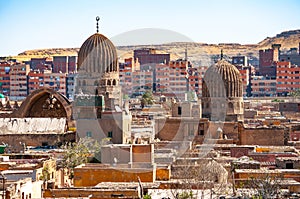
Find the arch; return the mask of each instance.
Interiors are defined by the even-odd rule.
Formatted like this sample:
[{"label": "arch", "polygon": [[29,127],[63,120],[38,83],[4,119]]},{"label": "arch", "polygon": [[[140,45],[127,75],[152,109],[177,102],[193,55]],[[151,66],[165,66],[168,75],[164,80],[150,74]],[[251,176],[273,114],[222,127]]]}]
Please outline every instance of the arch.
[{"label": "arch", "polygon": [[231,109],[233,109],[233,103],[231,102],[228,103],[228,108]]},{"label": "arch", "polygon": [[116,79],[113,79],[112,84],[113,85],[117,85],[117,83]]},{"label": "arch", "polygon": [[111,84],[111,80],[107,80],[107,85],[110,86]]},{"label": "arch", "polygon": [[66,118],[68,123],[71,121],[72,111],[71,102],[63,95],[50,88],[41,88],[31,93],[22,103],[19,109],[18,109],[12,113],[12,117],[22,117],[20,118],[29,117],[49,117],[62,118]]}]

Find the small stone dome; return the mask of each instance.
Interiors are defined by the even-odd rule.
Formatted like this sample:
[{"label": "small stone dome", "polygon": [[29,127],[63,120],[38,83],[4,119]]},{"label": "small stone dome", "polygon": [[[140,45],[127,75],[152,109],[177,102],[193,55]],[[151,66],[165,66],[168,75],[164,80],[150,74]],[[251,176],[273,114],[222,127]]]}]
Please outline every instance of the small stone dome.
[{"label": "small stone dome", "polygon": [[[234,97],[242,97],[243,92],[243,88],[241,76],[239,70],[233,65],[224,60],[219,60],[216,64],[208,68],[205,74],[203,84],[202,96],[205,97],[225,97],[229,98]],[[220,81],[223,81],[223,84],[220,84]]]},{"label": "small stone dome", "polygon": [[78,56],[78,70],[83,70],[84,72],[93,73],[100,73],[117,72],[118,70],[118,59],[116,49],[114,45],[108,38],[101,34],[97,33],[95,33],[86,40],[82,45],[79,51]]}]

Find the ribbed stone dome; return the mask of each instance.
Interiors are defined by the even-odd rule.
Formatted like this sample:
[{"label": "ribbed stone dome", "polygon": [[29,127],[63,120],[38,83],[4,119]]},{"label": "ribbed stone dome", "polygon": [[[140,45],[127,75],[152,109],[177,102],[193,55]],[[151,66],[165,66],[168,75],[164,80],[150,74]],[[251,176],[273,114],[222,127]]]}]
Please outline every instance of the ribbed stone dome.
[{"label": "ribbed stone dome", "polygon": [[78,70],[82,70],[89,73],[102,73],[100,74],[107,72],[117,72],[118,70],[118,62],[116,49],[114,45],[108,38],[101,34],[97,33],[95,33],[86,40],[82,45],[79,51],[78,56]]},{"label": "ribbed stone dome", "polygon": [[208,68],[204,76],[202,95],[204,97],[242,97],[242,90],[243,88],[241,76],[239,70],[233,65],[224,60],[220,60],[214,65]]}]

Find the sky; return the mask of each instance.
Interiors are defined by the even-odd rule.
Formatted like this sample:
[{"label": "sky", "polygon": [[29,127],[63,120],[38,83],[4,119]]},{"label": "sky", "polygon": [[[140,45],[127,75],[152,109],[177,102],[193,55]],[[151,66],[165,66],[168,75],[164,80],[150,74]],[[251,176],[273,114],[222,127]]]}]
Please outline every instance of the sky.
[{"label": "sky", "polygon": [[[151,34],[159,38],[158,43],[182,40],[186,38],[190,41],[216,44],[223,43],[255,44],[268,37],[274,36],[282,31],[300,29],[300,0],[294,0],[150,0],[35,0],[0,0],[0,56],[16,55],[26,50],[49,48],[65,48],[80,47],[89,36],[96,32],[96,16],[100,16],[100,32],[120,45],[137,44],[149,44],[149,38],[147,34],[142,34],[150,30],[162,30]],[[135,41],[119,36],[134,33]],[[178,34],[180,37],[172,37],[168,34]],[[152,45],[156,42],[151,40]]]}]

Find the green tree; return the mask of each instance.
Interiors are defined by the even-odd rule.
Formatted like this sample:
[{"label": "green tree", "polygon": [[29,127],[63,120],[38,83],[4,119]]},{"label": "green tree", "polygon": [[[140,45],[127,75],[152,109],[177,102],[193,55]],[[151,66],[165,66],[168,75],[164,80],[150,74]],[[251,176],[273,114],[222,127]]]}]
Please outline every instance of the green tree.
[{"label": "green tree", "polygon": [[72,178],[73,178],[74,170],[75,167],[81,164],[86,163],[88,162],[88,158],[91,156],[90,153],[87,143],[87,138],[82,138],[76,143],[77,142],[71,143],[71,142],[64,145],[63,148],[65,151],[63,157],[63,167],[67,169],[68,169],[69,177]]},{"label": "green tree", "polygon": [[153,104],[154,100],[153,95],[151,91],[147,91],[142,95],[141,104],[142,108],[147,105],[149,105]]},{"label": "green tree", "polygon": [[300,90],[299,89],[291,92],[290,91],[290,96],[295,97],[299,97],[300,95]]},{"label": "green tree", "polygon": [[40,180],[46,181],[50,179],[50,175],[49,168],[47,165],[45,165],[42,170],[42,175],[40,176]]},{"label": "green tree", "polygon": [[143,196],[143,199],[152,199],[151,195],[147,194]]}]

